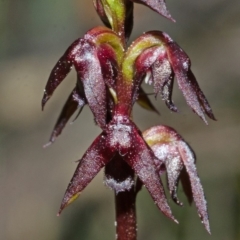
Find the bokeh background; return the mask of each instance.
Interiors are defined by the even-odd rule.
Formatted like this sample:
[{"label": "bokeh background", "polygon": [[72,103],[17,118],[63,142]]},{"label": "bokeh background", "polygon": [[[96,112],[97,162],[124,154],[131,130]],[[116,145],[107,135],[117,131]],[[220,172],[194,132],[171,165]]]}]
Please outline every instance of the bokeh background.
[{"label": "bokeh background", "polygon": [[[74,240],[78,239],[89,240],[101,239],[108,240],[115,238],[113,193],[104,186],[102,171],[84,191],[79,199],[65,210],[60,217],[56,216],[63,194],[76,167],[76,162],[100,131],[94,124],[92,115],[86,106],[79,118],[73,125],[68,125],[60,137],[51,147],[43,149],[42,145],[46,143],[60,110],[75,82],[76,78],[74,70],[61,85],[42,113],[40,103],[46,81],[53,66],[69,45],[76,39],[84,34],[88,29],[101,24],[90,1],[71,0],[65,1],[1,0],[0,5],[0,166],[0,240]],[[131,39],[135,38],[145,31],[152,30],[161,30],[167,32],[188,54],[192,61],[192,68],[215,113],[218,122],[209,121],[208,127],[189,109],[175,84],[173,98],[180,111],[177,115],[169,111],[161,100],[156,101],[155,105],[160,112],[160,116],[142,109],[136,105],[134,109],[134,117],[138,126],[143,130],[153,125],[164,124],[172,126],[190,143],[197,155],[197,165],[208,202],[212,236],[207,234],[199,219],[194,205],[190,207],[180,187],[179,194],[185,204],[183,208],[177,207],[170,201],[174,213],[181,224],[176,225],[161,214],[144,188],[138,196],[137,207],[139,240],[176,239],[186,239],[236,240],[240,238],[240,94],[240,0],[210,0],[195,1],[187,0],[170,0],[166,3],[172,15],[178,22],[174,24],[143,6],[135,4],[135,27]]]}]

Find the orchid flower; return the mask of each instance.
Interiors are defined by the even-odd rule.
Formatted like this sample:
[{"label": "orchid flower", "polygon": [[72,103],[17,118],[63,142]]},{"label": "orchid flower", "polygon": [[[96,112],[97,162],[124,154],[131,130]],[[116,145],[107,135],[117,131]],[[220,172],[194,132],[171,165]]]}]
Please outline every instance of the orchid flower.
[{"label": "orchid flower", "polygon": [[[160,125],[149,129],[142,134],[133,121],[131,116],[133,105],[137,102],[145,108],[157,112],[142,88],[142,83],[152,84],[155,96],[159,94],[171,111],[177,112],[177,108],[173,102],[172,95],[174,77],[182,93],[191,109],[207,124],[206,115],[211,119],[215,120],[211,107],[199,86],[191,70],[191,63],[189,57],[178,44],[173,41],[168,34],[160,31],[149,31],[140,36],[127,48],[127,41],[131,33],[133,25],[133,2],[144,4],[165,17],[174,21],[167,9],[164,0],[94,0],[94,7],[106,27],[96,27],[88,31],[83,37],[73,42],[56,64],[51,73],[45,88],[42,104],[43,108],[61,82],[64,80],[74,66],[77,74],[76,86],[70,94],[55,125],[48,144],[54,142],[76,110],[79,108],[78,116],[84,106],[88,105],[93,114],[96,124],[103,130],[96,138],[80,160],[63,198],[59,213],[67,206],[76,199],[103,167],[105,167],[105,184],[114,190],[117,195],[123,192],[133,191],[135,197],[142,185],[146,187],[157,206],[167,217],[177,222],[170,209],[161,179],[161,173],[167,171],[168,187],[172,198],[178,205],[182,205],[177,196],[177,189],[181,173],[185,170],[188,176],[192,193],[191,195],[196,205],[198,213],[206,229],[210,233],[206,201],[201,183],[197,174],[194,154],[190,147],[176,131],[169,127]],[[118,174],[116,169],[120,166],[124,171]]]},{"label": "orchid flower", "polygon": [[189,178],[192,192],[193,199],[195,203],[200,217],[207,231],[210,233],[210,229],[207,210],[207,203],[204,195],[203,188],[201,184],[200,180],[197,174],[197,170],[195,164],[196,161],[194,152],[191,148],[175,130],[167,126],[155,126],[143,132],[144,139],[148,144],[151,148],[157,158],[155,159],[155,163],[157,167],[160,175],[165,170],[167,174],[168,186],[169,191],[174,202],[181,206],[183,205],[178,199],[177,194],[177,190],[181,172],[183,172],[184,168],[185,168]]}]

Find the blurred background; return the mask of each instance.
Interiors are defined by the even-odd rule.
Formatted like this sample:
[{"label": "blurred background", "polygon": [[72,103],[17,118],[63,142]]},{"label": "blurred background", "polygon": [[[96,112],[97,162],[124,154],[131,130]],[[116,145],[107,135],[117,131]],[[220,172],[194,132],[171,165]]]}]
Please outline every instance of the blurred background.
[{"label": "blurred background", "polygon": [[[41,111],[40,102],[47,79],[52,68],[61,55],[74,40],[82,36],[88,29],[101,24],[90,1],[71,0],[43,1],[22,0],[24,1],[2,0],[0,6],[0,166],[0,240],[74,240],[81,239],[92,240],[99,239],[109,240],[115,238],[113,193],[104,186],[102,171],[84,191],[79,199],[65,210],[60,217],[56,216],[62,197],[76,167],[76,160],[80,159],[84,152],[100,131],[95,125],[90,110],[86,106],[74,125],[69,124],[55,143],[47,149],[41,148],[47,141],[60,111],[75,83],[76,78],[74,70],[61,85],[47,105],[44,112]],[[176,206],[170,201],[174,214],[181,224],[177,225],[164,217],[154,204],[147,191],[143,189],[137,197],[138,240],[177,239],[187,239],[236,240],[240,238],[240,107],[240,0],[210,0],[195,1],[185,0],[169,0],[166,5],[177,22],[172,23],[145,7],[135,4],[135,26],[131,40],[148,30],[161,30],[166,32],[187,52],[191,59],[193,72],[210,103],[218,122],[210,121],[208,127],[188,108],[176,84],[173,96],[174,101],[181,113],[171,113],[160,99],[156,101],[152,98],[156,107],[161,112],[160,116],[142,109],[136,105],[134,109],[134,118],[140,129],[144,130],[154,125],[166,124],[176,129],[190,144],[197,154],[197,165],[208,203],[212,236],[208,235],[198,217],[194,204],[190,208],[180,186],[179,195],[185,204],[182,208]],[[148,87],[147,92],[153,91]]]}]

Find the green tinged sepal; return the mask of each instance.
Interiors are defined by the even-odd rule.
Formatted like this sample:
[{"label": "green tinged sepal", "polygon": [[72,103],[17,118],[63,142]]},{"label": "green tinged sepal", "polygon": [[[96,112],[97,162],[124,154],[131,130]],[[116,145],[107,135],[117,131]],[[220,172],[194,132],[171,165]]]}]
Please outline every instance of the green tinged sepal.
[{"label": "green tinged sepal", "polygon": [[102,46],[100,45],[106,44],[112,47],[114,50],[116,57],[117,62],[120,67],[124,54],[124,46],[122,43],[121,39],[114,31],[110,29],[105,27],[99,26],[100,27],[96,27],[90,30],[85,34],[84,39],[86,39],[90,41],[96,45],[97,46]]},{"label": "green tinged sepal", "polygon": [[133,4],[131,1],[121,0],[94,0],[94,6],[100,18],[106,26],[112,29],[121,39],[124,44],[125,44],[125,42],[129,37],[132,31],[133,25]]}]

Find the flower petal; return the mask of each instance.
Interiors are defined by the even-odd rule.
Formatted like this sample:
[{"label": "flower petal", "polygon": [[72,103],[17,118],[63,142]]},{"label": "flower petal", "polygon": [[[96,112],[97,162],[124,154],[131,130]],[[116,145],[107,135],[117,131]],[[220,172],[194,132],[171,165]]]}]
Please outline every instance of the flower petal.
[{"label": "flower petal", "polygon": [[[136,70],[134,83],[135,87],[133,91],[134,93],[134,99],[136,99],[138,95],[138,87],[141,83],[144,77],[146,83],[152,84],[153,81],[154,87],[154,92],[156,97],[159,92],[161,93],[162,100],[164,100],[169,109],[177,113],[177,107],[173,103],[171,97],[172,97],[173,79],[173,72],[170,64],[167,58],[167,54],[163,46],[153,46],[149,48],[142,52],[136,60],[135,65]],[[159,44],[160,45],[160,41]]]},{"label": "flower petal", "polygon": [[175,154],[175,156],[168,156],[168,158],[165,164],[167,172],[168,186],[171,196],[174,202],[179,205],[182,206],[183,204],[184,203],[180,202],[177,196],[177,191],[179,179],[180,174],[183,168],[183,164],[179,155]]},{"label": "flower petal", "polygon": [[50,137],[49,143],[47,143],[44,147],[48,146],[54,142],[55,140],[61,133],[66,124],[77,109],[78,108],[79,108],[79,112],[77,116],[79,115],[83,108],[86,103],[86,100],[83,92],[80,91],[78,87],[75,87],[69,96],[62,110],[56,123],[54,127],[54,129]]},{"label": "flower petal", "polygon": [[201,90],[196,80],[194,75],[193,75],[192,71],[189,71],[188,74],[189,79],[191,79],[192,83],[194,88],[197,93],[199,101],[200,101],[201,105],[204,110],[204,112],[210,119],[215,120],[216,120],[216,119],[208,102],[205,96]]},{"label": "flower petal", "polygon": [[[151,39],[145,39],[145,36],[141,36],[130,46],[126,55],[125,61],[127,61],[127,65],[123,64],[123,72],[127,75],[126,79],[129,79],[126,81],[132,81],[132,79],[134,79],[133,83],[133,88],[132,93],[133,91],[132,103],[136,103],[134,102],[138,99],[139,89],[141,84],[145,77],[145,82],[150,84],[151,83],[147,80],[152,77],[151,76],[151,71],[150,71],[152,66],[157,59],[159,55],[163,53],[165,51],[163,47],[164,46],[156,46],[156,42],[151,43]],[[132,67],[130,66],[133,65]]]},{"label": "flower petal", "polygon": [[151,148],[157,158],[155,161],[156,166],[161,170],[159,170],[160,174],[161,172],[162,163],[165,167],[167,172],[168,187],[172,198],[175,203],[181,206],[183,205],[179,200],[177,196],[177,190],[179,179],[180,174],[183,168],[183,164],[177,148],[175,144],[171,143],[170,144],[164,143],[159,143],[152,145]]},{"label": "flower petal", "polygon": [[213,120],[216,120],[213,114],[210,106],[207,100],[199,86],[194,75],[193,74],[190,68],[191,64],[190,60],[186,53],[174,42],[171,39],[167,34],[163,34],[166,42],[166,47],[168,51],[169,61],[170,61],[180,89],[185,97],[187,103],[198,116],[207,124],[207,121],[204,114]]},{"label": "flower petal", "polygon": [[62,210],[78,197],[81,192],[91,181],[97,174],[101,169],[106,164],[110,161],[114,154],[114,153],[105,147],[106,137],[104,133],[102,133],[96,138],[92,144],[88,149],[81,159],[73,176],[64,195],[58,215],[62,212]]},{"label": "flower petal", "polygon": [[204,225],[206,230],[210,233],[210,228],[208,215],[207,208],[207,204],[201,183],[199,177],[198,178],[196,167],[194,163],[195,161],[194,154],[189,146],[185,142],[181,141],[178,144],[178,148],[184,165],[189,176],[190,181],[193,195],[193,198],[197,208],[198,212],[199,215]]},{"label": "flower petal", "polygon": [[170,20],[174,22],[176,21],[171,17],[171,16],[168,10],[167,9],[166,4],[164,0],[131,0],[136,3],[140,3],[145,5],[149,7],[158,13]]},{"label": "flower petal", "polygon": [[70,71],[73,65],[73,61],[76,55],[81,47],[83,39],[78,39],[68,48],[64,54],[59,60],[54,67],[50,75],[44,91],[44,95],[42,101],[42,109],[43,109],[46,103],[52,95],[55,90],[67,75]]},{"label": "flower petal", "polygon": [[79,77],[83,83],[85,95],[88,102],[90,108],[94,115],[96,123],[102,128],[104,128],[106,124],[106,89],[102,74],[101,67],[97,54],[97,50],[95,46],[86,40],[82,45],[81,50],[78,55],[74,60],[74,65]]},{"label": "flower petal", "polygon": [[172,101],[173,80],[174,75],[171,68],[169,61],[165,58],[161,58],[163,59],[159,59],[153,64],[152,68],[152,72],[154,87],[155,97],[160,91],[161,95],[163,101],[164,100],[168,108],[172,111],[177,112],[177,108]]}]

